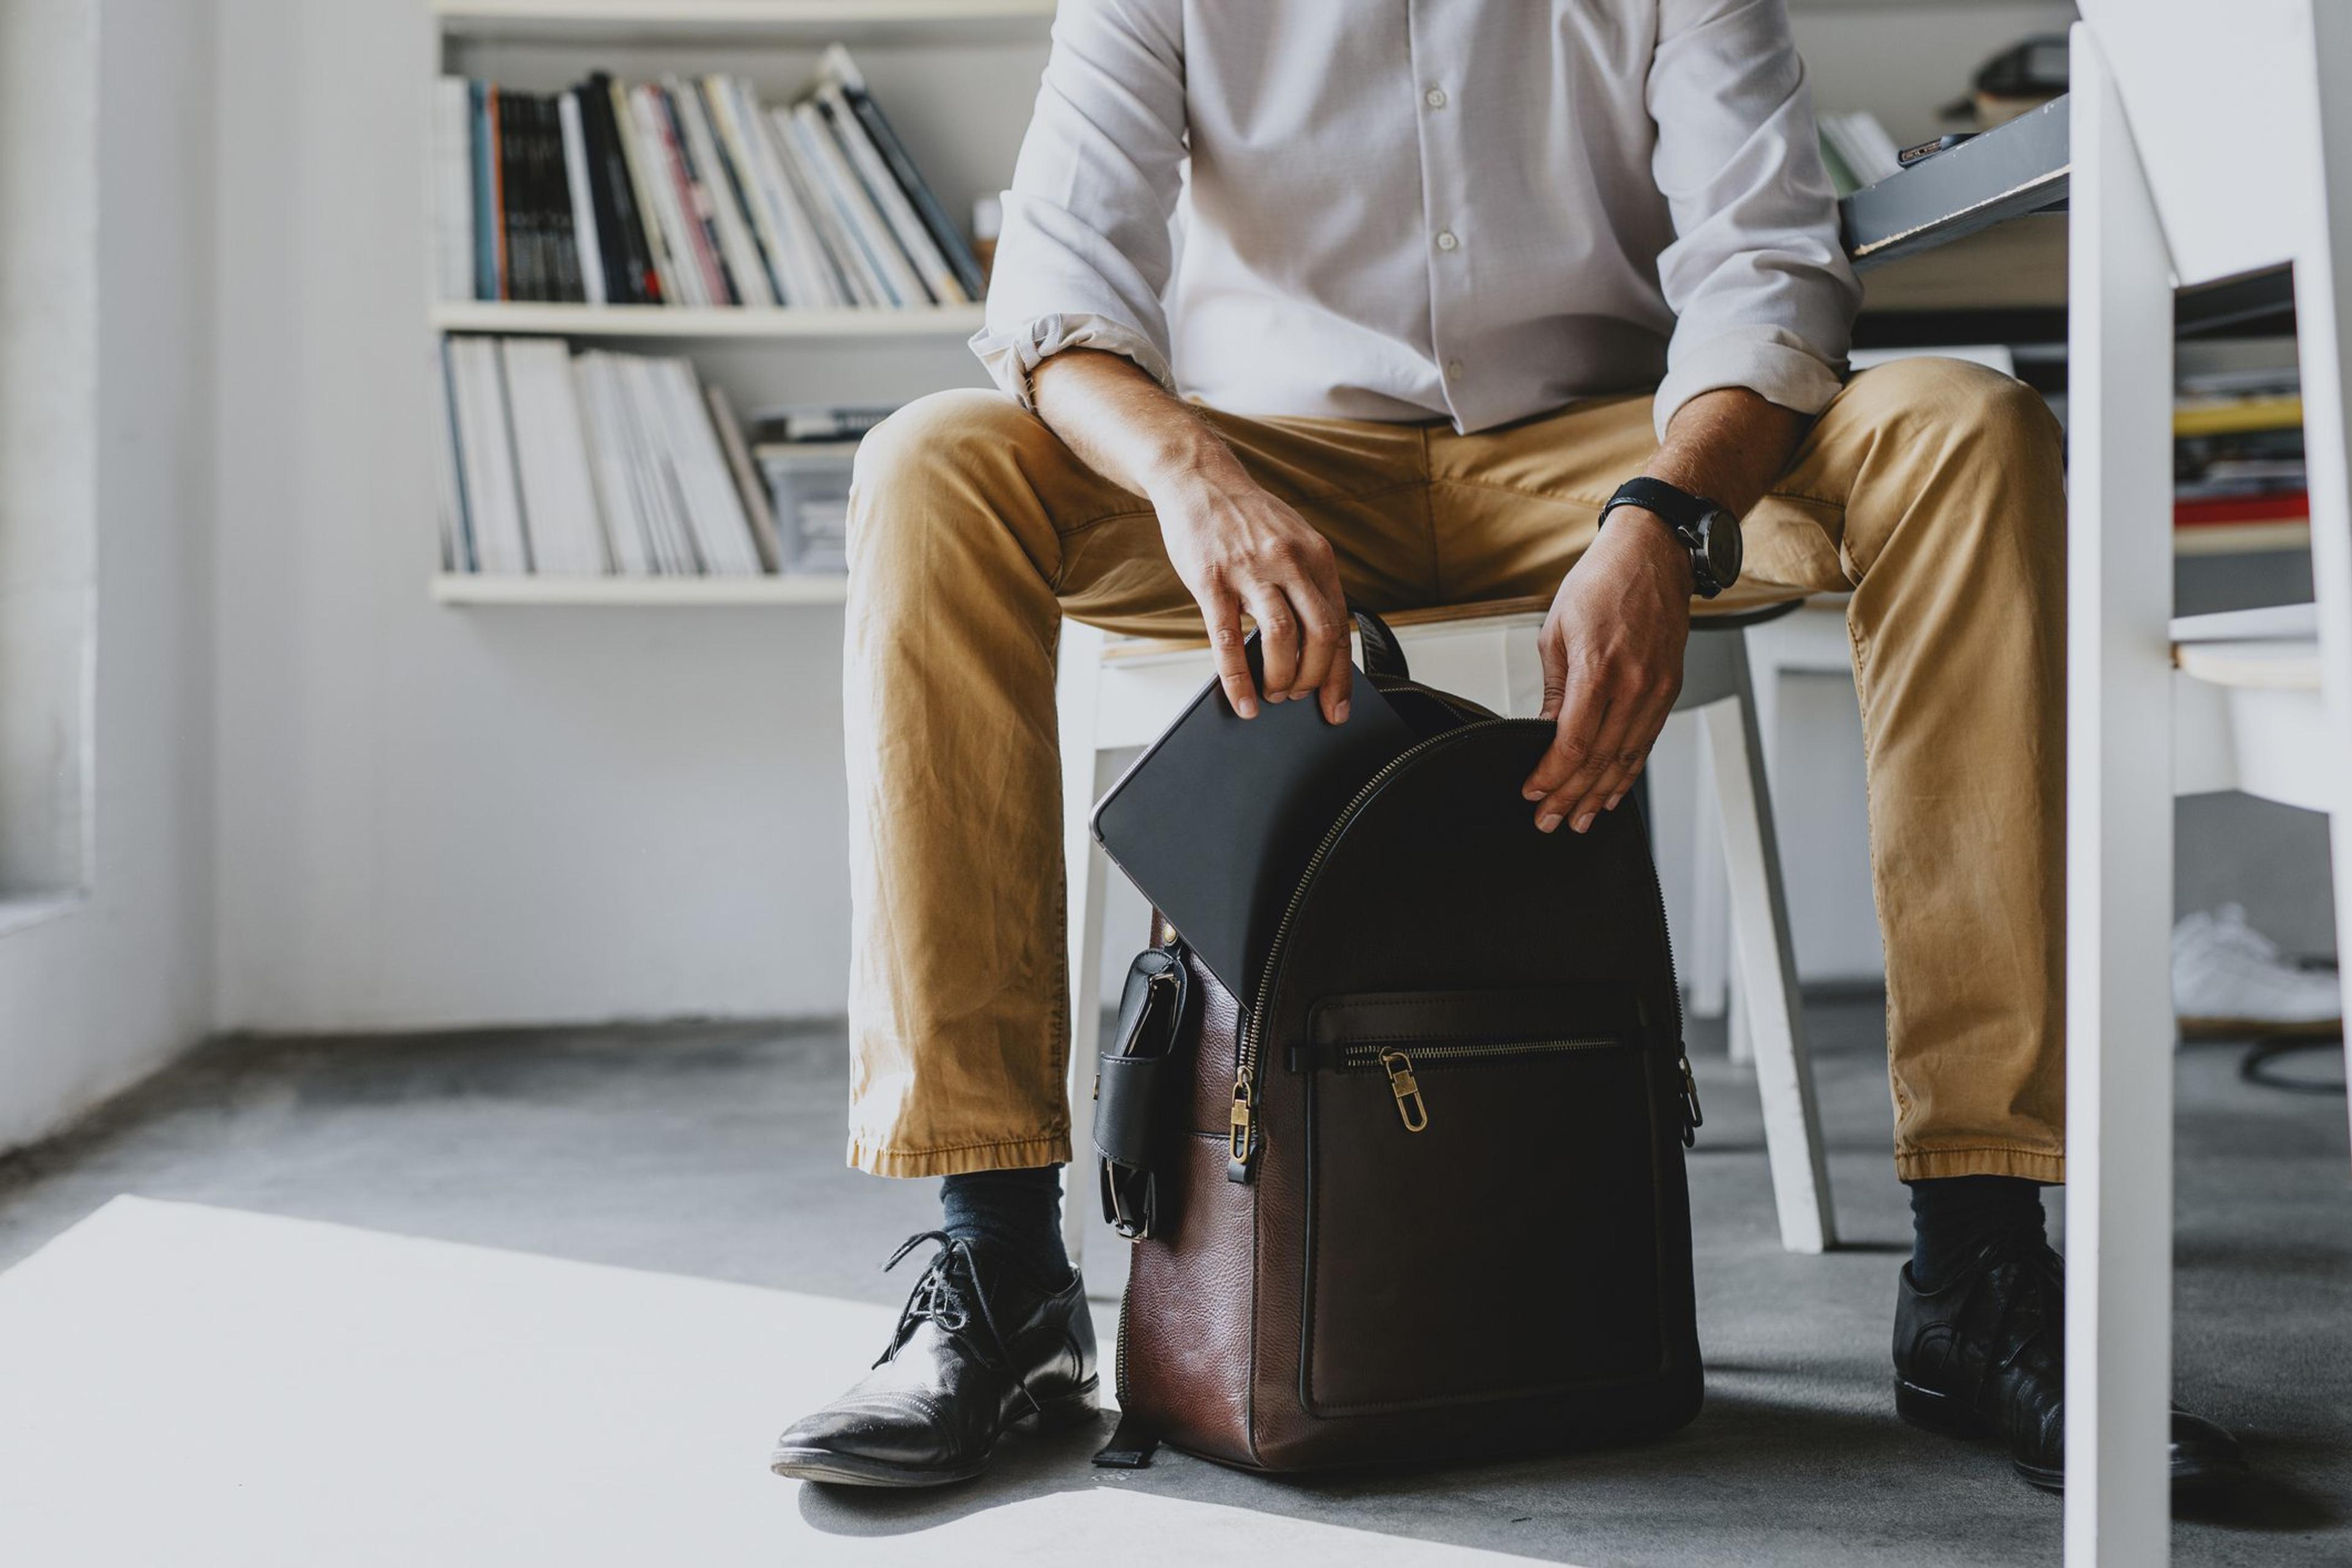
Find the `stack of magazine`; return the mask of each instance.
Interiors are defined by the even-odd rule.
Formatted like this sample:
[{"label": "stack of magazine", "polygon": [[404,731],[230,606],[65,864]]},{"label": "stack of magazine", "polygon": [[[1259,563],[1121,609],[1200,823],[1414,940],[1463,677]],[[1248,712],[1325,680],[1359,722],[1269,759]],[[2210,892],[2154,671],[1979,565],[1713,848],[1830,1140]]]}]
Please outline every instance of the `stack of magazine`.
[{"label": "stack of magazine", "polygon": [[754,471],[738,422],[720,389],[701,386],[686,359],[598,352],[574,353],[559,339],[450,336],[442,344],[440,503],[443,566],[451,572],[508,575],[753,575],[798,563],[782,562],[769,498]]},{"label": "stack of magazine", "polygon": [[436,98],[435,163],[438,287],[444,299],[709,307],[883,308],[974,302],[985,282],[970,245],[916,167],[847,52],[837,45],[824,52],[816,79],[792,104],[768,107],[742,79],[721,75],[627,85],[600,72],[560,95],[538,95],[455,76],[440,79]]}]

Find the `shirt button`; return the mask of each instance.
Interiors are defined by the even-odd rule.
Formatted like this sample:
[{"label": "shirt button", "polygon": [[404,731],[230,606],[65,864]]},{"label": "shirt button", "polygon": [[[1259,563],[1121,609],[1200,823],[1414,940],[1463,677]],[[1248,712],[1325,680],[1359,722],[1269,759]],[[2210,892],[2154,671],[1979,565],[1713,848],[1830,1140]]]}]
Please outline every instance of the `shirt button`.
[{"label": "shirt button", "polygon": [[1465,366],[1459,359],[1446,361],[1444,367],[1445,375],[1450,379],[1457,380],[1463,377]]},{"label": "shirt button", "polygon": [[1455,235],[1450,230],[1442,230],[1435,236],[1435,243],[1440,251],[1452,252],[1457,249],[1460,242]]},{"label": "shirt button", "polygon": [[1444,109],[1449,100],[1446,92],[1441,88],[1432,87],[1425,94],[1425,101],[1430,108],[1436,109]]}]

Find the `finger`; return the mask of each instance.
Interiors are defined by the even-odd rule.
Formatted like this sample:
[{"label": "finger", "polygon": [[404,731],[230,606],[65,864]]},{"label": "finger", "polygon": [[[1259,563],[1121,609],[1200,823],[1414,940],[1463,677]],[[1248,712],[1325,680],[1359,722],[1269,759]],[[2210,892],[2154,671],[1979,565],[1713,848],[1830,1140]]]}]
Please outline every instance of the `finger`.
[{"label": "finger", "polygon": [[1521,789],[1524,799],[1543,802],[1571,783],[1581,786],[1595,772],[1594,747],[1607,712],[1609,692],[1592,677],[1570,674],[1559,706],[1554,738]]},{"label": "finger", "polygon": [[1348,619],[1332,555],[1327,543],[1318,536],[1297,551],[1294,566],[1295,575],[1283,579],[1283,586],[1301,622],[1301,658],[1290,692],[1292,699],[1302,700],[1317,692],[1328,677],[1333,642],[1344,638]]},{"label": "finger", "polygon": [[1345,723],[1349,716],[1354,676],[1354,667],[1349,656],[1348,637],[1344,620],[1335,635],[1331,659],[1319,689],[1319,701],[1323,714],[1328,722],[1334,724]]},{"label": "finger", "polygon": [[1559,813],[1575,831],[1586,831],[1600,813],[1614,809],[1643,770],[1671,706],[1670,695],[1662,702],[1654,691],[1628,697],[1622,705],[1629,719],[1622,731],[1609,725],[1595,745],[1602,763],[1601,773],[1585,792]]},{"label": "finger", "polygon": [[1239,601],[1230,590],[1218,584],[1203,591],[1197,598],[1208,630],[1217,677],[1233,709],[1243,719],[1255,718],[1258,708],[1256,689],[1248,666],[1241,626]]},{"label": "finger", "polygon": [[1278,585],[1266,582],[1248,590],[1248,605],[1261,637],[1264,693],[1268,703],[1284,701],[1293,689],[1299,660],[1299,623],[1297,615]]},{"label": "finger", "polygon": [[1618,767],[1627,747],[1637,710],[1633,694],[1621,688],[1610,690],[1602,720],[1584,748],[1580,764],[1563,782],[1554,787],[1535,808],[1538,830],[1551,832],[1564,823],[1579,833],[1586,830],[1598,808],[1594,799],[1594,787]]},{"label": "finger", "polygon": [[[1318,584],[1293,595],[1302,625],[1302,652],[1291,695],[1297,700],[1320,694],[1325,720],[1334,722],[1331,696],[1335,668],[1343,672],[1348,663],[1344,612],[1335,611],[1329,598]],[[1348,689],[1344,681],[1338,686],[1339,700],[1345,701]]]},{"label": "finger", "polygon": [[1542,702],[1537,717],[1546,720],[1556,720],[1564,700],[1567,683],[1567,658],[1564,641],[1548,626],[1539,638],[1538,647],[1542,676]]}]

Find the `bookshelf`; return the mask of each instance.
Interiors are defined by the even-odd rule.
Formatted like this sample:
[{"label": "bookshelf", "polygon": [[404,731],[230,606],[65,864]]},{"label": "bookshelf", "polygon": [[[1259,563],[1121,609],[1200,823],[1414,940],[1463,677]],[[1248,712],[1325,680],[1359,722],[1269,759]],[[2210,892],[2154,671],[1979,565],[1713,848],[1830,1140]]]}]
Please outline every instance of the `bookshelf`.
[{"label": "bookshelf", "polygon": [[[949,214],[961,225],[976,196],[1008,182],[1045,50],[1056,0],[418,0],[433,32],[432,71],[487,79],[529,93],[557,93],[596,69],[632,82],[720,71],[743,79],[767,101],[784,101],[809,79],[827,45],[848,45]],[[424,321],[434,340],[482,336],[563,340],[578,346],[684,357],[740,412],[806,405],[890,405],[943,387],[983,382],[965,343],[984,321],[980,304],[832,309],[554,303],[442,298],[428,279]],[[736,576],[505,574],[440,570],[427,578],[431,602],[451,608],[825,606],[844,603],[846,582],[834,575]],[[811,445],[793,464],[845,468],[854,445]]]},{"label": "bookshelf", "polygon": [[557,576],[440,573],[430,581],[434,602],[449,606],[698,607],[798,605],[839,605],[846,600],[846,578],[830,575],[693,576]]},{"label": "bookshelf", "polygon": [[430,0],[430,7],[444,39],[557,42],[621,47],[789,42],[804,45],[835,42],[880,44],[984,42],[1026,36],[1052,19],[1055,0]]},{"label": "bookshelf", "polygon": [[767,339],[946,338],[960,343],[980,329],[983,310],[976,305],[843,310],[559,305],[504,301],[442,301],[435,302],[431,319],[437,331],[574,338]]}]

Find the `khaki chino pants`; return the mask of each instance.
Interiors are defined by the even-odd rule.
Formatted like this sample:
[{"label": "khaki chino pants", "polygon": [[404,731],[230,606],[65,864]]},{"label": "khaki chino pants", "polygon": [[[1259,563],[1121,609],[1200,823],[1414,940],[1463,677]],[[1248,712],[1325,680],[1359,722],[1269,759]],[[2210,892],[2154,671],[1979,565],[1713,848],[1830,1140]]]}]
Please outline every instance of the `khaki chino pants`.
[{"label": "khaki chino pants", "polygon": [[[886,1176],[931,1175],[1069,1161],[1067,987],[1055,652],[1063,615],[1126,633],[1198,636],[1202,626],[1145,502],[1086,468],[1045,426],[1000,393],[958,390],[909,405],[862,444],[851,506],[845,684],[853,889],[851,1164]],[[1919,358],[1858,374],[1808,431],[1780,482],[1746,518],[1747,575],[1716,609],[1813,591],[1844,591],[1864,730],[1874,891],[1885,940],[1896,1172],[1906,1179],[1983,1173],[2063,1181],[2063,477],[2059,430],[2039,396],[2009,378],[1960,362]],[[1465,437],[1440,426],[1207,415],[1253,475],[1328,539],[1350,598],[1379,611],[1550,594],[1594,536],[1600,506],[1655,449],[1649,396],[1583,401],[1554,414]]]}]

